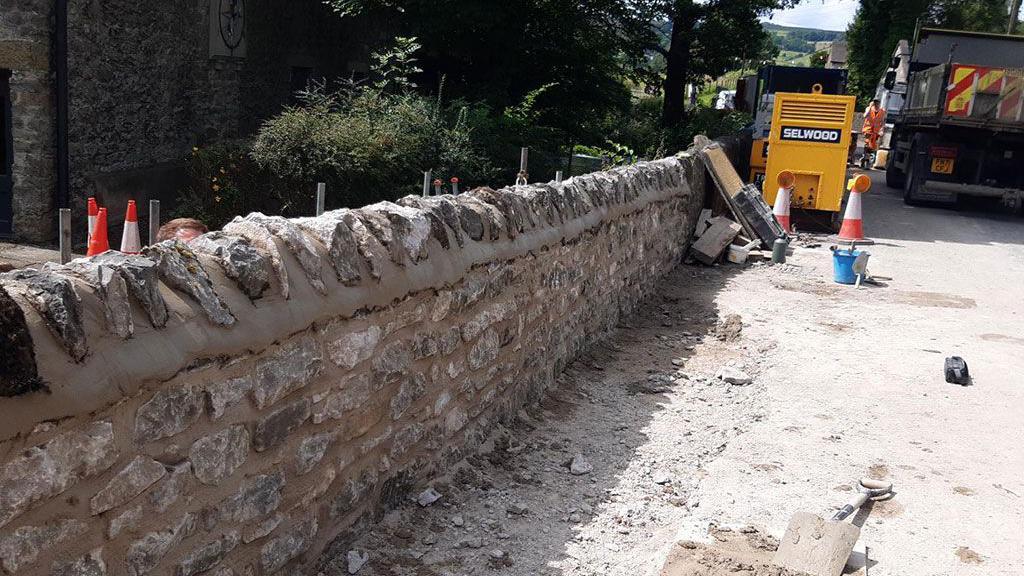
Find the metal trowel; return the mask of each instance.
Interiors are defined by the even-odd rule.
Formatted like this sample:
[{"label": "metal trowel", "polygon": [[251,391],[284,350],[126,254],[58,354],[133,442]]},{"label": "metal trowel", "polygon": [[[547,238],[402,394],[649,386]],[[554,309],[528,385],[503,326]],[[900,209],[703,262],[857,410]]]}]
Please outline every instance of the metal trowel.
[{"label": "metal trowel", "polygon": [[773,560],[773,564],[788,569],[802,571],[813,576],[840,576],[860,535],[861,527],[844,521],[869,500],[882,500],[892,496],[892,483],[865,478],[860,480],[856,496],[829,519],[807,512],[798,512],[793,515]]}]

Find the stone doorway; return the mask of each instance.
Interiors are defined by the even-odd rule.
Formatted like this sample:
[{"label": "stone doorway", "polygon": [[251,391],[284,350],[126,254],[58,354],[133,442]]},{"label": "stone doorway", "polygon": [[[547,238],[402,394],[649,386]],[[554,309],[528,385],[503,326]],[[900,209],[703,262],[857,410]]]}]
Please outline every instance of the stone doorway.
[{"label": "stone doorway", "polygon": [[12,174],[13,162],[12,111],[9,82],[11,74],[9,70],[0,70],[0,238],[12,236],[13,231],[12,220],[13,178]]}]

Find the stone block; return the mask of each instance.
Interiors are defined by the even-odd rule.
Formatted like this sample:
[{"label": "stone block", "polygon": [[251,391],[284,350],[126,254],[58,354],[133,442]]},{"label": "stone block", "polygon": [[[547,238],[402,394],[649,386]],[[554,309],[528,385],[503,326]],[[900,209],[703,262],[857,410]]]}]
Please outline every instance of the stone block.
[{"label": "stone block", "polygon": [[114,444],[113,429],[109,422],[96,422],[79,429],[61,434],[43,445],[30,448],[4,465],[0,472],[0,527],[28,509],[32,504],[58,495],[85,478],[91,477],[110,468],[116,461],[118,454]]},{"label": "stone block", "polygon": [[102,549],[95,549],[87,554],[69,561],[56,563],[51,573],[51,576],[105,576],[107,573],[107,568],[105,563],[102,558]]},{"label": "stone block", "polygon": [[229,476],[240,466],[245,462],[248,456],[250,441],[250,435],[245,426],[235,425],[221,431],[199,439],[192,446],[189,453],[193,471],[197,479],[204,484],[217,485],[225,478]]},{"label": "stone block", "polygon": [[326,340],[328,356],[335,365],[344,368],[351,369],[361,362],[370,358],[373,354],[382,336],[380,327],[374,325],[368,327],[364,330],[348,331],[348,323],[341,322],[325,330],[324,336]]},{"label": "stone block", "polygon": [[107,530],[107,535],[108,539],[113,539],[119,536],[122,532],[134,530],[139,524],[143,518],[143,506],[139,504],[135,506],[127,509],[111,518]]},{"label": "stone block", "polygon": [[305,438],[301,441],[298,447],[296,457],[296,469],[300,475],[307,473],[313,469],[322,459],[337,435],[333,432],[325,432]]},{"label": "stone block", "polygon": [[156,568],[167,554],[182,541],[194,532],[196,525],[195,517],[191,514],[186,514],[171,526],[163,530],[151,532],[129,545],[125,559],[128,573],[131,576],[142,576],[151,572]]},{"label": "stone block", "polygon": [[179,576],[192,576],[210,570],[216,566],[239,544],[240,538],[238,532],[232,531],[215,540],[200,547],[186,555],[178,565],[175,574]]},{"label": "stone block", "polygon": [[468,362],[471,369],[476,370],[485,366],[496,359],[498,355],[500,347],[500,338],[498,333],[492,329],[488,329],[471,348],[468,355]]},{"label": "stone block", "polygon": [[183,496],[187,495],[194,484],[191,462],[185,461],[173,466],[168,467],[168,473],[164,480],[149,493],[149,500],[158,513],[164,513]]},{"label": "stone block", "polygon": [[322,369],[322,355],[319,341],[311,335],[306,334],[283,345],[274,353],[258,361],[255,369],[256,377],[253,388],[253,396],[258,408],[262,409],[273,404],[288,394],[304,387],[314,378],[319,375]]},{"label": "stone block", "polygon": [[203,410],[203,395],[200,390],[191,386],[179,384],[170,386],[159,391],[147,402],[138,408],[135,424],[135,439],[137,443],[142,444],[173,436],[187,429],[201,417]]},{"label": "stone block", "polygon": [[309,549],[318,530],[317,518],[313,516],[299,523],[262,547],[260,553],[260,562],[265,574],[271,574],[282,568],[289,562]]},{"label": "stone block", "polygon": [[14,574],[24,567],[28,566],[36,562],[40,553],[53,549],[69,539],[81,535],[88,531],[88,525],[83,521],[72,519],[65,519],[52,522],[42,526],[23,526],[6,536],[0,538],[0,564],[7,573]]},{"label": "stone block", "polygon": [[242,523],[265,516],[275,511],[281,503],[281,493],[285,485],[285,478],[282,472],[277,472],[256,476],[245,482],[240,490],[234,495],[223,501],[219,506],[216,514],[219,520],[231,522]]},{"label": "stone block", "polygon": [[253,386],[252,379],[246,376],[237,378],[232,378],[225,381],[208,384],[206,390],[209,412],[212,419],[216,420],[223,416],[228,408],[237,404],[251,391]]},{"label": "stone block", "polygon": [[315,408],[313,418],[314,424],[319,424],[329,419],[338,421],[352,411],[358,408],[366,411],[373,390],[369,374],[361,374],[356,376],[349,378],[340,385],[338,390],[327,395]]},{"label": "stone block", "polygon": [[387,345],[373,358],[372,365],[374,375],[379,387],[396,382],[405,374],[412,362],[412,351],[410,342],[406,340],[398,340]]},{"label": "stone block", "polygon": [[403,381],[395,395],[391,398],[390,405],[391,416],[393,420],[399,420],[412,405],[426,394],[426,378],[420,373],[408,375]]},{"label": "stone block", "polygon": [[258,452],[262,452],[283,442],[288,435],[304,423],[311,416],[311,401],[307,398],[285,406],[256,423],[253,439],[253,447]]},{"label": "stone block", "polygon": [[165,467],[160,463],[148,457],[139,455],[131,463],[115,475],[106,486],[93,496],[90,502],[90,510],[92,514],[96,515],[124,504],[133,499],[165,476],[166,472]]}]

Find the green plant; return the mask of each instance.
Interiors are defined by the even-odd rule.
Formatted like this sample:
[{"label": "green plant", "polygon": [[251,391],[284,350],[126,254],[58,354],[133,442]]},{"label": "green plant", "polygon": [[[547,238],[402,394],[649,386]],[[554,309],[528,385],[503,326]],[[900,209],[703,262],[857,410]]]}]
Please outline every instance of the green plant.
[{"label": "green plant", "polygon": [[424,71],[416,65],[418,60],[414,55],[423,47],[418,43],[416,38],[396,37],[394,46],[380,52],[374,52],[371,56],[374,62],[373,69],[374,81],[372,85],[381,91],[406,92],[417,88],[417,84],[413,81],[414,76]]}]

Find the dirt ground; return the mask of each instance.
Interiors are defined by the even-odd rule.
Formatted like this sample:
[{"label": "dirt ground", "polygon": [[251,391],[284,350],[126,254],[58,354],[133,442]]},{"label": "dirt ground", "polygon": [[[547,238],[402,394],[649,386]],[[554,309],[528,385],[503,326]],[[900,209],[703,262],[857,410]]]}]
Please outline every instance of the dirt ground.
[{"label": "dirt ground", "polygon": [[[1024,220],[994,213],[905,207],[895,192],[883,189],[875,172],[876,189],[865,201],[865,229],[879,242],[871,248],[870,273],[893,279],[859,289],[833,284],[828,243],[808,237],[784,266],[680,266],[636,316],[624,320],[615,334],[569,368],[541,406],[524,408],[516,425],[496,431],[483,456],[468,459],[457,472],[432,484],[443,497],[426,508],[412,502],[394,511],[355,542],[340,544],[321,566],[325,576],[349,574],[348,549],[369,554],[359,575],[656,575],[671,555],[714,554],[699,543],[717,544],[724,530],[765,539],[755,548],[768,553],[794,511],[829,512],[843,505],[861,475],[889,478],[895,483],[897,497],[870,509],[847,572],[874,576],[1005,575],[1024,573],[1024,289]],[[943,382],[943,358],[956,353],[970,365],[974,385],[962,387]],[[747,372],[753,383],[732,385],[715,377],[726,365]],[[697,542],[681,552],[679,541]]]}]

